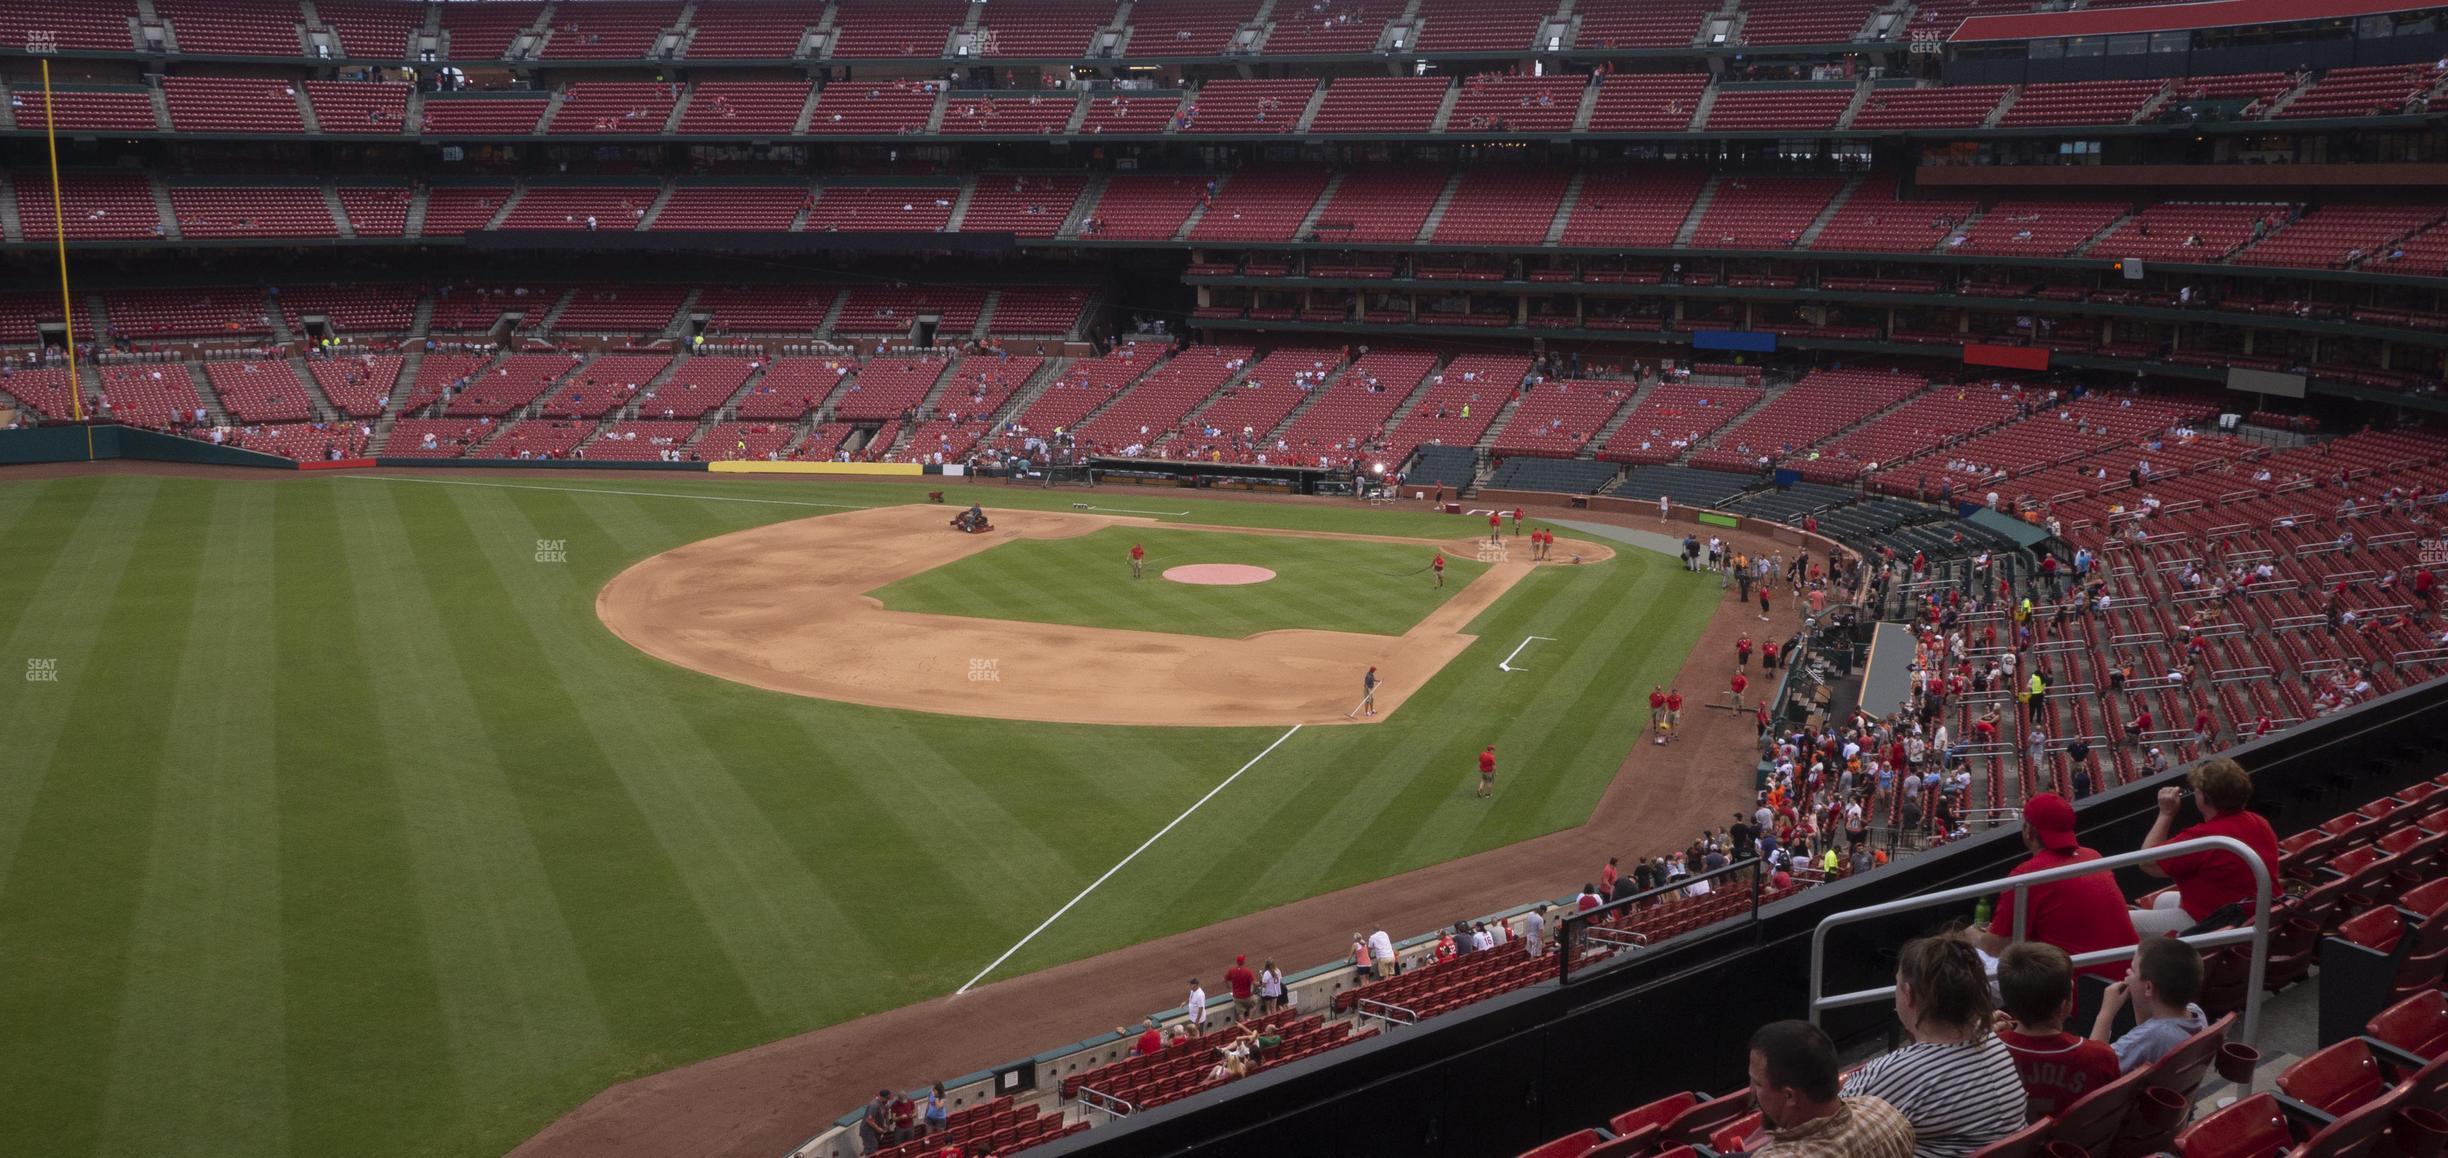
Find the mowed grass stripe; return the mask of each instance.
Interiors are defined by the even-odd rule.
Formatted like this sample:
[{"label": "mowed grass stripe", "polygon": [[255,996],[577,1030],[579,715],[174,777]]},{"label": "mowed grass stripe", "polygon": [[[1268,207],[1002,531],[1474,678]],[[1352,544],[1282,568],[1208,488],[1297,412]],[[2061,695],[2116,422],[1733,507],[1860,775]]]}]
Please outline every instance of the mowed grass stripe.
[{"label": "mowed grass stripe", "polygon": [[[764,710],[681,711],[664,684],[722,687],[704,676],[640,662],[638,654],[598,627],[554,661],[568,679],[589,679],[612,673],[641,696],[640,718],[659,722],[645,742],[668,748],[623,776],[658,821],[659,833],[773,1027],[804,1025],[835,1001],[834,979],[866,984],[890,972],[876,939],[891,935],[859,918],[882,898],[937,881],[910,862],[917,831],[898,816],[900,803],[870,795],[894,779],[890,762],[853,766],[837,749],[851,730],[837,725],[805,727],[807,716],[839,707],[771,693],[754,693]],[[500,523],[522,515],[538,537],[566,537],[573,546],[572,563],[539,583],[591,613],[597,571],[610,572],[610,562],[654,549],[665,529],[634,511],[575,496],[531,496],[500,512]],[[550,622],[539,605],[531,619]]]},{"label": "mowed grass stripe", "polygon": [[276,718],[271,696],[225,697],[224,688],[270,687],[279,656],[273,632],[232,609],[257,606],[274,587],[273,534],[276,487],[227,483],[213,487],[193,616],[169,700],[160,707],[177,742],[162,754],[152,833],[130,948],[98,1151],[113,1154],[181,1152],[207,1145],[231,1153],[287,1153],[279,808],[273,738]]},{"label": "mowed grass stripe", "polygon": [[[471,517],[468,508],[504,508],[521,491],[440,490],[391,496],[433,603],[444,610],[442,633],[460,669],[467,673],[477,722],[500,764],[593,991],[608,995],[599,1006],[625,1063],[594,1058],[596,1076],[645,1064],[689,1039],[700,1019],[734,1029],[757,1022],[756,1004],[715,937],[666,845],[613,764],[611,748],[635,740],[627,727],[599,729],[576,698],[602,689],[567,685],[516,603],[556,569],[534,563],[533,528]],[[490,1135],[496,1151],[509,1144],[513,1107],[489,1107],[471,1128]],[[504,554],[523,568],[514,585],[494,563]],[[642,1001],[641,995],[682,992],[689,1002]],[[625,715],[633,706],[615,701],[606,714]],[[526,1096],[545,1101],[553,1092],[537,1091]]]},{"label": "mowed grass stripe", "polygon": [[445,1140],[467,1109],[468,1091],[459,1077],[425,934],[407,831],[416,820],[404,815],[392,784],[399,756],[375,741],[376,706],[369,657],[354,620],[359,593],[342,579],[352,575],[330,486],[285,483],[279,488],[274,533],[274,582],[252,614],[268,619],[280,659],[270,683],[279,802],[287,1129],[292,1154],[405,1150],[409,1139]]},{"label": "mowed grass stripe", "polygon": [[143,505],[124,567],[87,578],[110,591],[87,666],[42,691],[69,699],[59,729],[78,744],[80,760],[40,777],[0,900],[0,1019],[15,1040],[0,1066],[0,1088],[7,1088],[13,1112],[0,1117],[0,1151],[31,1154],[84,1153],[97,1149],[130,960],[130,943],[157,806],[157,784],[169,742],[169,714],[157,709],[172,698],[196,603],[210,492],[146,479],[123,484]]},{"label": "mowed grass stripe", "polygon": [[[119,583],[135,543],[128,532],[150,502],[155,490],[140,480],[82,478],[45,488],[17,538],[9,542],[10,566],[0,568],[0,617],[11,626],[1,637],[0,716],[8,722],[6,741],[21,773],[0,778],[0,887],[5,887],[33,800],[57,762],[75,682],[85,677],[110,606],[107,594]],[[55,665],[56,682],[38,682],[23,678],[37,659]]]},{"label": "mowed grass stripe", "polygon": [[[579,639],[557,629],[570,605],[591,601],[596,584],[575,580],[572,565],[537,564],[523,548],[537,539],[567,539],[573,558],[618,558],[617,538],[579,496],[525,493],[504,504],[469,495],[452,496],[512,611],[520,618],[517,634],[536,641],[542,679],[567,696],[580,724],[602,749],[608,769],[639,813],[695,912],[729,961],[730,971],[753,1000],[752,1024],[773,1024],[809,1000],[806,966],[822,951],[847,968],[882,968],[865,929],[845,920],[772,823],[691,728],[667,718],[667,699],[642,674],[649,670],[606,632]],[[670,1041],[684,1048],[703,1040],[704,1026],[683,1023]]]},{"label": "mowed grass stripe", "polygon": [[[1437,589],[1426,572],[1434,550],[1430,546],[1227,532],[1114,527],[1066,540],[1017,540],[869,592],[893,610],[1237,638],[1272,630],[1313,629],[1399,636],[1486,570],[1470,558],[1448,558],[1448,587]],[[1199,586],[1162,579],[1165,569],[1201,563],[1240,563],[1273,569],[1276,579],[1243,586]],[[1130,581],[1126,554],[1134,541],[1145,547],[1149,556],[1144,580]]]},{"label": "mowed grass stripe", "polygon": [[390,756],[400,810],[414,821],[405,834],[416,888],[412,899],[422,926],[454,1060],[453,1075],[466,1099],[480,1104],[505,1089],[521,1089],[576,1058],[608,1056],[611,1034],[537,847],[495,751],[482,734],[469,673],[460,666],[438,626],[445,614],[419,577],[405,527],[388,495],[360,488],[340,490],[341,542],[356,599],[353,627],[368,654],[384,657],[370,669],[375,705],[369,740]]}]

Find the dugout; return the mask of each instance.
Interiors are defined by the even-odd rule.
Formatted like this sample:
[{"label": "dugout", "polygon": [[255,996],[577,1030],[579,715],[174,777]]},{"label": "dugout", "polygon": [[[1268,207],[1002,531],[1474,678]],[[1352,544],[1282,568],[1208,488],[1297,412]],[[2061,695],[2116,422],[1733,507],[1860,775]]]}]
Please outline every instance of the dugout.
[{"label": "dugout", "polygon": [[[1568,986],[1550,981],[1116,1121],[1039,1148],[1049,1156],[1408,1154],[1478,1158],[1513,1153],[1677,1090],[1723,1092],[1744,1086],[1746,1040],[1761,1023],[1806,1014],[1812,932],[1830,914],[1999,878],[2026,856],[2017,828],[2005,827],[1859,878],[1823,885],[1760,910],[1576,972]],[[2444,770],[2434,748],[2439,713],[2448,707],[2448,681],[2403,690],[2342,714],[2228,751],[2256,777],[2255,808],[2288,834]],[[1947,914],[1924,911],[1845,927],[1829,938],[1827,992],[1882,986],[1892,979],[1894,947],[1941,924]],[[2155,793],[2184,775],[2179,770],[2087,797],[2077,807],[2084,844],[2110,853],[2137,849],[2156,814]],[[1883,1006],[1833,1010],[1822,1020],[1843,1045],[1881,1039],[1894,1018]],[[2145,879],[2127,870],[2119,883],[2139,895]]]},{"label": "dugout", "polygon": [[1283,465],[1183,461],[1111,457],[1092,460],[1097,482],[1108,485],[1129,485],[1307,495],[1348,495],[1353,493],[1351,472]]}]

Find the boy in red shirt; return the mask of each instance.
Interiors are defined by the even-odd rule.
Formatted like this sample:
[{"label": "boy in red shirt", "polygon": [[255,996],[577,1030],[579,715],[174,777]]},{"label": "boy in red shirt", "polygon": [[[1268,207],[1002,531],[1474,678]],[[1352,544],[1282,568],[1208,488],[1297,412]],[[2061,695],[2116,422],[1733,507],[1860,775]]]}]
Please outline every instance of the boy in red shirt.
[{"label": "boy in red shirt", "polygon": [[2071,957],[2055,945],[2027,941],[2010,946],[1998,961],[1997,980],[2001,1006],[1997,1036],[2013,1056],[2029,1102],[2028,1114],[2034,1119],[2056,1113],[2088,1093],[2116,1080],[2121,1075],[2116,1053],[2106,1044],[2067,1032],[2062,1024],[2076,1006]]},{"label": "boy in red shirt", "polygon": [[2013,1056],[2033,1121],[2071,1106],[2080,1097],[2118,1079],[2118,1053],[2102,1041],[2066,1033],[2066,1016],[2073,1014],[2073,962],[2060,947],[2026,939],[1998,958],[1998,1039]]}]

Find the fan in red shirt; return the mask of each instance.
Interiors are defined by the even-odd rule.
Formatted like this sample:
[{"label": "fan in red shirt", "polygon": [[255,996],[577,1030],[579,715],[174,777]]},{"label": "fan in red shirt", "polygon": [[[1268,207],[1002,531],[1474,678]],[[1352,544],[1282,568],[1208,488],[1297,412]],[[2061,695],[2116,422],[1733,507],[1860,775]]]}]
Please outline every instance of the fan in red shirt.
[{"label": "fan in red shirt", "polygon": [[[2253,788],[2250,775],[2232,759],[2215,757],[2198,762],[2187,777],[2205,821],[2171,834],[2176,813],[2181,809],[2185,790],[2169,785],[2158,796],[2159,815],[2141,847],[2148,850],[2165,844],[2212,836],[2232,837],[2251,849],[2274,883],[2278,876],[2280,856],[2274,830],[2267,819],[2249,810]],[[2210,850],[2176,856],[2141,866],[2144,872],[2173,880],[2177,889],[2161,896],[2152,909],[2135,911],[2131,917],[2136,931],[2150,937],[2184,930],[2231,903],[2251,909],[2257,887],[2250,865],[2231,852]]]},{"label": "fan in red shirt", "polygon": [[[2074,955],[2136,944],[2136,930],[2127,915],[2124,899],[2111,874],[2101,873],[2035,885],[2028,890],[2031,911],[2025,923],[2024,939],[2052,944]],[[2078,844],[2073,807],[2054,793],[2040,793],[2026,801],[2021,824],[2023,842],[2032,855],[2008,874],[2014,876],[2099,859],[2099,853]],[[2002,953],[2014,938],[2017,910],[2017,895],[2010,890],[2000,893],[1991,923],[1977,935],[1980,947],[1992,956]],[[2124,978],[2129,962],[2115,961],[2091,966],[2083,971],[2111,980]]]},{"label": "fan in red shirt", "polygon": [[2121,1070],[2115,1051],[2108,1044],[2065,1031],[2064,1023],[2075,1007],[2074,972],[2067,953],[2054,945],[2027,941],[2010,947],[1999,959],[1996,975],[2001,1010],[2009,1021],[1996,1035],[2012,1054],[2025,1089],[2031,1115],[2053,1115],[2088,1093],[2120,1078]]}]

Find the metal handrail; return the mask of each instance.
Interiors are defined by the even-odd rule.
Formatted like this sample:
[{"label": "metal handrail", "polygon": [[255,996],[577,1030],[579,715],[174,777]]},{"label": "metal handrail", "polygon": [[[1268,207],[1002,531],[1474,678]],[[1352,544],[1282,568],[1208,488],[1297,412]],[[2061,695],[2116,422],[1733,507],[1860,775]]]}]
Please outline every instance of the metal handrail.
[{"label": "metal handrail", "polygon": [[[1812,939],[1809,1019],[1816,1025],[1823,1010],[1876,1003],[1895,994],[1894,985],[1833,995],[1824,994],[1827,933],[1835,927],[1919,909],[1976,899],[2011,890],[2017,899],[2012,941],[2025,941],[2030,911],[2028,895],[2031,886],[2168,859],[2198,851],[2226,851],[2242,859],[2254,874],[2256,902],[2251,930],[2231,929],[2182,938],[2199,949],[2248,942],[2253,945],[2242,1025],[2242,1040],[2253,1040],[2262,997],[2274,887],[2272,871],[2248,846],[2230,836],[2203,837],[2110,856],[1831,914],[1816,926]],[[2139,946],[2085,952],[2072,958],[2076,968],[2132,958]]]},{"label": "metal handrail", "polygon": [[1557,943],[1565,949],[1559,955],[1558,984],[1569,984],[1572,975],[1574,951],[1580,943],[1579,934],[1593,923],[1616,914],[1634,911],[1642,902],[1671,893],[1680,893],[1696,881],[1711,881],[1711,895],[1715,893],[1717,879],[1747,872],[1751,875],[1748,916],[1756,922],[1764,879],[1765,858],[1754,856],[1709,871],[1687,875],[1672,883],[1611,901],[1581,913],[1568,914],[1559,923]]}]

